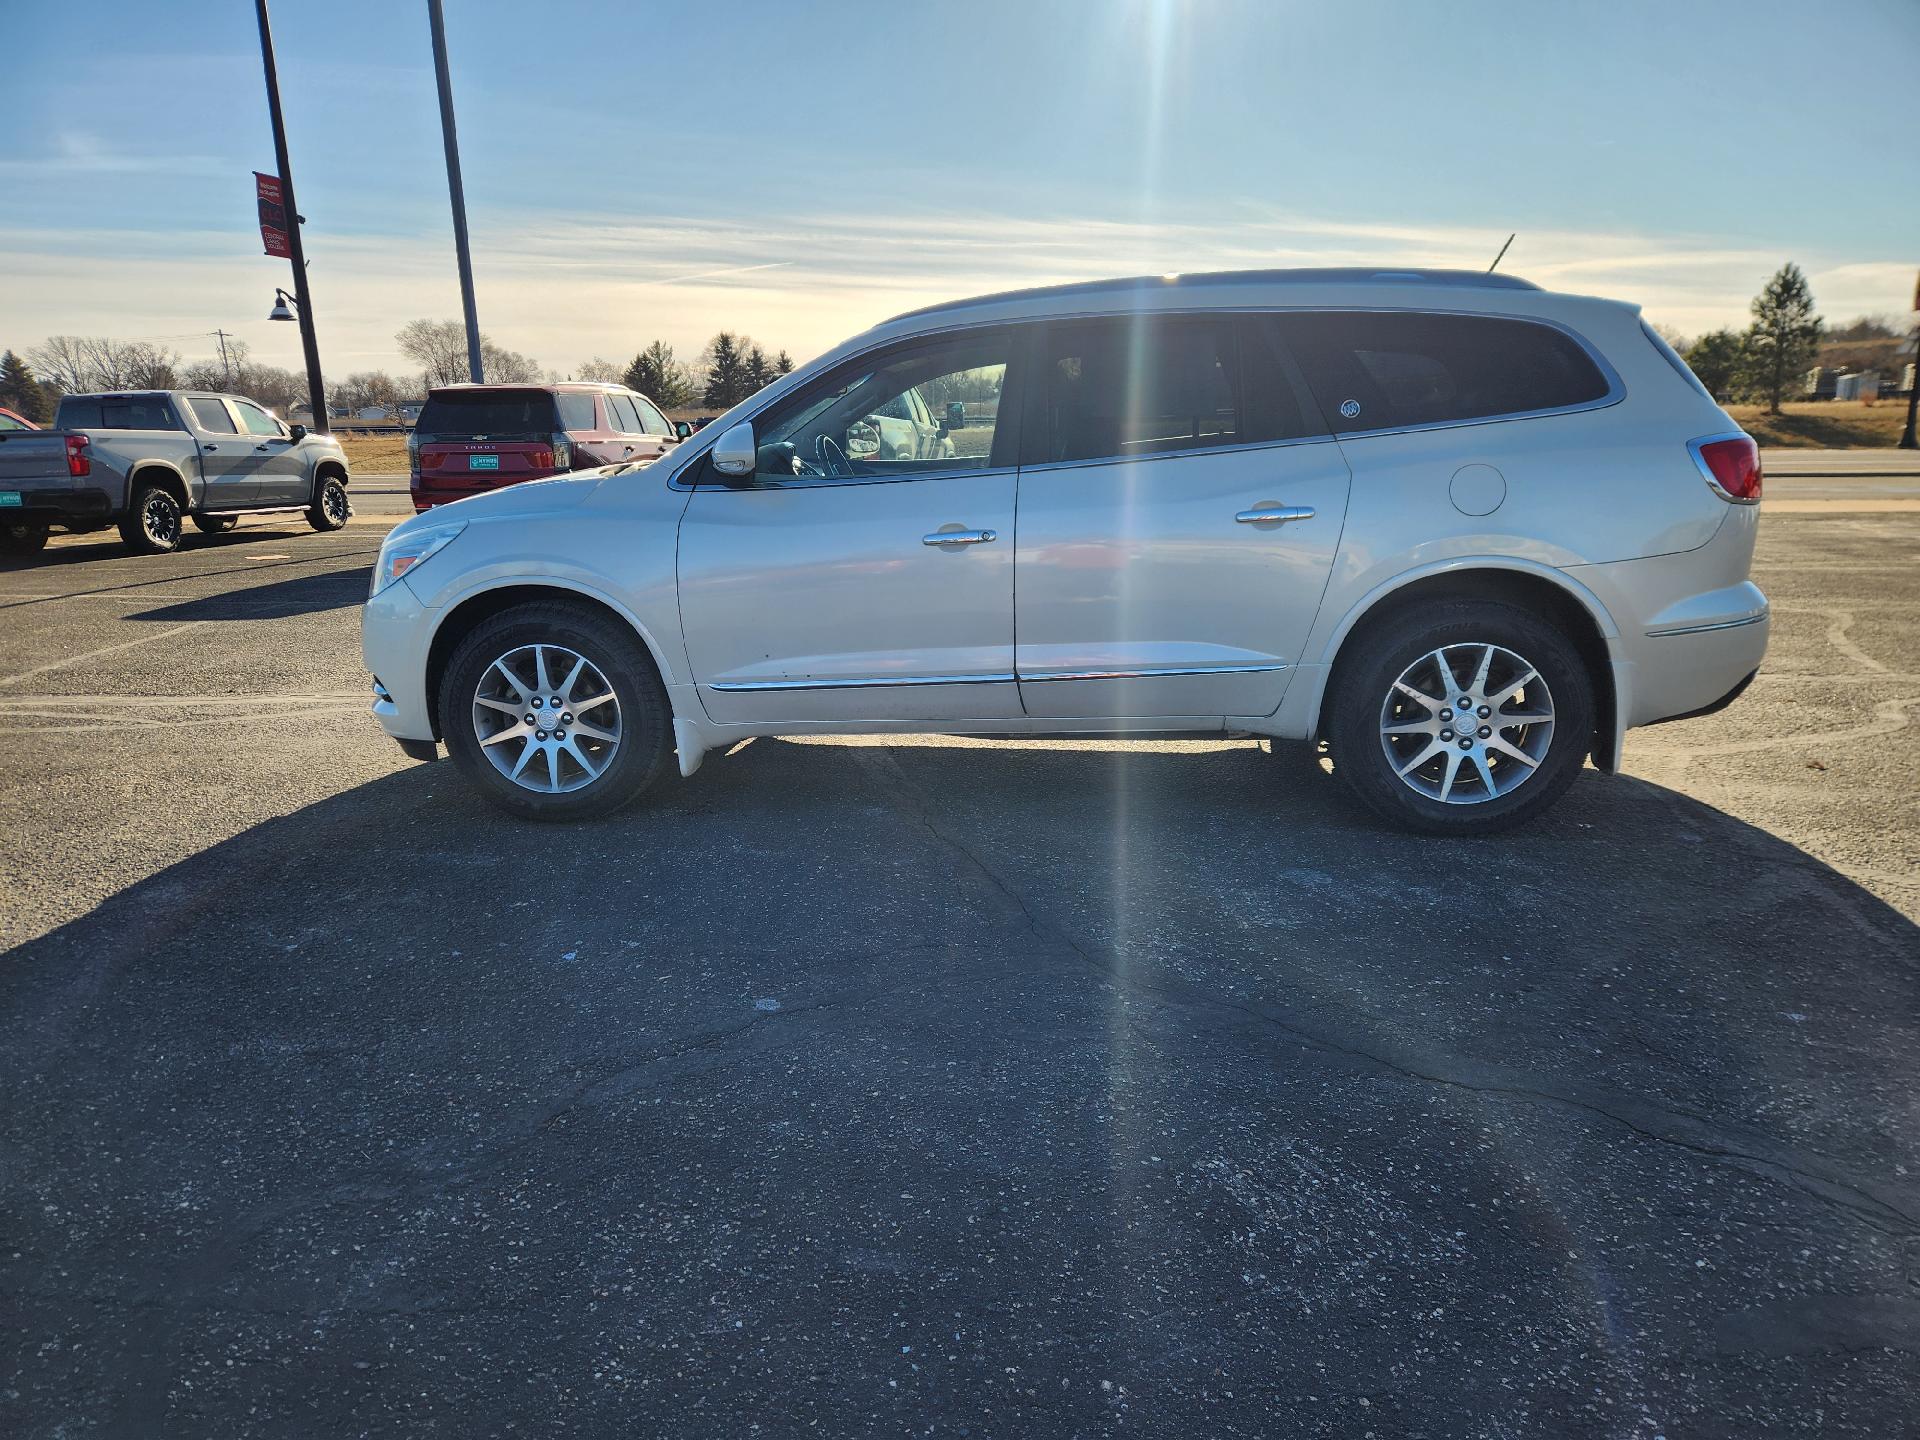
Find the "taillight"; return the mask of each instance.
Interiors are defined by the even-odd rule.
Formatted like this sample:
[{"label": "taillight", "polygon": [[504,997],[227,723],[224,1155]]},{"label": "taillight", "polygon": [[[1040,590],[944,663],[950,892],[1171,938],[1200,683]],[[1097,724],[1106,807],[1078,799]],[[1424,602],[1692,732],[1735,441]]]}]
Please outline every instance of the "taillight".
[{"label": "taillight", "polygon": [[412,477],[417,478],[420,471],[420,438],[417,431],[408,431],[406,438],[406,445],[409,461],[409,467]]},{"label": "taillight", "polygon": [[553,454],[552,461],[554,468],[565,470],[571,470],[571,444],[566,434],[556,433],[551,436]]},{"label": "taillight", "polygon": [[1757,504],[1762,496],[1762,468],[1758,444],[1748,436],[1741,435],[1691,442],[1690,448],[1710,487],[1728,501],[1743,504]]},{"label": "taillight", "polygon": [[88,451],[90,440],[88,436],[81,434],[76,434],[65,437],[67,469],[71,477],[84,477],[91,473],[91,463]]}]

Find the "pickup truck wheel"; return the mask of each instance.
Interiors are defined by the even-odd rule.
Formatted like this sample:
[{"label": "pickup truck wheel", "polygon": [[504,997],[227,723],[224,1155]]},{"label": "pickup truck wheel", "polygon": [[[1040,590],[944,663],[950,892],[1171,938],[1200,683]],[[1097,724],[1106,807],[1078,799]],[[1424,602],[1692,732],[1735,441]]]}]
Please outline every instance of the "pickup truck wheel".
[{"label": "pickup truck wheel", "polygon": [[540,602],[514,607],[483,622],[461,642],[445,669],[438,698],[442,732],[450,755],[465,774],[495,805],[524,818],[548,822],[604,816],[634,799],[660,777],[674,751],[670,707],[647,652],[633,631],[607,618],[564,603]]},{"label": "pickup truck wheel", "polygon": [[183,523],[182,508],[173,493],[159,483],[137,483],[128,511],[119,522],[120,535],[129,549],[138,554],[160,554],[172,552],[179,545]]},{"label": "pickup truck wheel", "polygon": [[338,477],[329,475],[320,481],[313,504],[306,513],[312,529],[322,532],[336,531],[344,527],[351,513],[350,503],[345,485]]},{"label": "pickup truck wheel", "polygon": [[43,524],[16,524],[0,527],[0,553],[25,554],[40,551],[46,546],[49,536],[49,527]]},{"label": "pickup truck wheel", "polygon": [[209,534],[221,534],[234,530],[238,523],[238,517],[227,516],[196,515],[192,517],[195,525],[201,532]]},{"label": "pickup truck wheel", "polygon": [[1490,602],[1445,601],[1404,613],[1360,640],[1353,655],[1342,657],[1326,725],[1336,776],[1373,812],[1401,828],[1442,836],[1484,835],[1510,829],[1548,809],[1575,780],[1586,757],[1594,713],[1593,686],[1583,660],[1569,639],[1550,623],[1516,607]]}]

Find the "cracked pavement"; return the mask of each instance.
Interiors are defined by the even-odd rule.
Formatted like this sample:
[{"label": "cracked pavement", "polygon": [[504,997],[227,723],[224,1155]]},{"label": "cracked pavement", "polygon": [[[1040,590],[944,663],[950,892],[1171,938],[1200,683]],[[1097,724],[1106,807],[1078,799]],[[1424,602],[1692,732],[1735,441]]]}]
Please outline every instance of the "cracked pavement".
[{"label": "cracked pavement", "polygon": [[331,537],[255,522],[169,558],[132,560],[82,536],[1,573],[0,729],[9,743],[0,896],[0,1435],[725,1435],[1890,1436],[1920,1409],[1920,1164],[1913,1080],[1920,1026],[1919,514],[1769,515],[1757,575],[1779,609],[1768,669],[1729,713],[1633,734],[1623,777],[1587,774],[1543,823],[1497,840],[1442,843],[1380,830],[1304,755],[1242,742],[757,741],[606,823],[528,828],[486,810],[447,767],[406,764],[364,714],[355,611],[379,531],[371,521]]}]

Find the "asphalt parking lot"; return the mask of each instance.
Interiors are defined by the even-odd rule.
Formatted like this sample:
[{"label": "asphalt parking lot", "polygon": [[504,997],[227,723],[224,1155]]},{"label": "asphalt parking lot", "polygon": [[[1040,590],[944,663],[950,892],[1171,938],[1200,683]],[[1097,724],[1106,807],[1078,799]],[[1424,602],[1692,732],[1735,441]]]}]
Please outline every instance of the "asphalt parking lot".
[{"label": "asphalt parking lot", "polygon": [[537,829],[484,809],[446,765],[410,765],[368,719],[355,611],[391,505],[372,495],[339,534],[261,521],[150,560],[82,536],[0,569],[0,823],[0,1284],[0,1435],[765,1435],[1892,1436],[1913,1426],[1920,1333],[1920,745],[1920,512],[1901,506],[1786,504],[1765,519],[1757,577],[1776,603],[1774,651],[1749,695],[1722,716],[1634,733],[1621,778],[1588,773],[1546,821],[1500,839],[1440,844],[1378,829],[1306,757],[1242,742],[757,741],[606,823]]}]

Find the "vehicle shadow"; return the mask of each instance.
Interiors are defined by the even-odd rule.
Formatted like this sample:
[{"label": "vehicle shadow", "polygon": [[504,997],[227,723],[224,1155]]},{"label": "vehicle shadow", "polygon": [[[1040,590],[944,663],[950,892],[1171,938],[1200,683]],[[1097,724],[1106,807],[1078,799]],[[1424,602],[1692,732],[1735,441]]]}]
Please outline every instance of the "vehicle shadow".
[{"label": "vehicle shadow", "polygon": [[[1442,843],[1377,828],[1305,756],[1238,744],[959,743],[905,738],[882,744],[755,741],[603,823],[536,827],[491,813],[446,763],[408,768],[242,833],[155,874],[0,961],[0,1207],[16,1336],[61,1335],[60,1363],[22,1352],[11,1406],[26,1428],[163,1415],[179,1434],[288,1423],[338,1433],[407,1403],[415,1426],[617,1428],[643,1393],[651,1428],[729,1431],[758,1416],[843,1434],[926,1411],[1046,1433],[1098,1431],[1119,1385],[1143,1433],[1261,1432],[1279,1395],[1366,1396],[1379,1433],[1466,1433],[1522,1396],[1540,1434],[1618,1434],[1640,1415],[1809,1413],[1897,1430],[1911,1263],[1920,1229],[1911,1107],[1920,927],[1801,850],[1680,793],[1589,773],[1544,821],[1502,838]],[[1883,1297],[1836,1321],[1831,1296]]]},{"label": "vehicle shadow", "polygon": [[130,620],[178,623],[192,621],[252,621],[283,618],[357,606],[366,600],[369,579],[366,572],[358,569],[310,574],[170,604],[127,616]]},{"label": "vehicle shadow", "polygon": [[[132,558],[126,546],[112,530],[93,532],[83,539],[66,538],[56,533],[56,539],[65,541],[28,555],[0,554],[0,571],[74,565],[103,560]],[[309,535],[315,532],[299,516],[293,516],[280,523],[248,525],[246,521],[234,530],[218,534],[204,534],[188,526],[173,554],[220,550]]]}]

